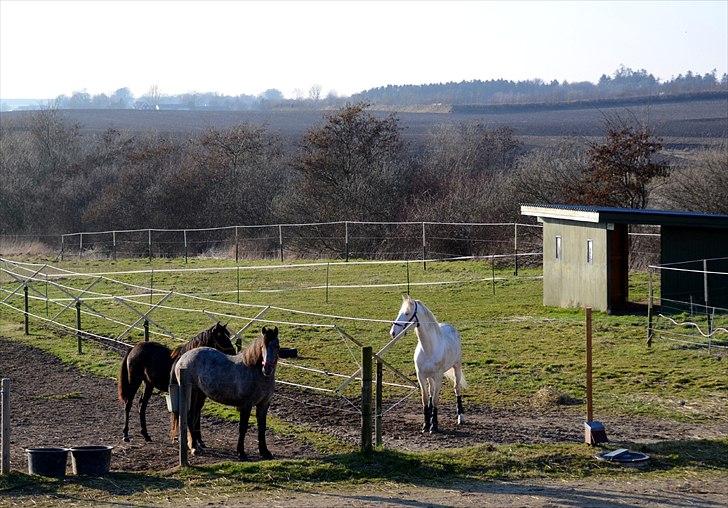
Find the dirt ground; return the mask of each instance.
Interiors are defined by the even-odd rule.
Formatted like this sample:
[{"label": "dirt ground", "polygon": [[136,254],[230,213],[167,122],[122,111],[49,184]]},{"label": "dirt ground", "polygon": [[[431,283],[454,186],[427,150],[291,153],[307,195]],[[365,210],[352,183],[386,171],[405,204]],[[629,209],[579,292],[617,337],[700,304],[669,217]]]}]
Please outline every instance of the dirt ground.
[{"label": "dirt ground", "polygon": [[[114,446],[112,467],[118,471],[166,470],[177,463],[177,448],[168,438],[169,419],[163,396],[153,396],[147,411],[148,428],[155,441],[147,444],[139,434],[138,416],[135,407],[130,424],[131,443],[125,443],[121,440],[124,413],[122,405],[117,401],[115,381],[86,374],[43,351],[0,337],[0,376],[12,378],[11,458],[14,469],[25,470],[24,448],[35,446],[63,446],[101,444]],[[421,420],[419,402],[415,396],[385,415],[383,429],[385,446],[396,449],[413,450],[452,448],[482,443],[514,443],[577,442],[582,440],[583,417],[572,408],[562,407],[546,412],[521,408],[499,408],[466,406],[466,425],[456,427],[453,400],[443,401],[440,420],[441,433],[423,436],[419,431]],[[359,443],[359,416],[346,401],[279,386],[271,407],[271,413],[287,421],[304,425],[353,444]],[[674,440],[715,437],[727,434],[724,426],[696,425],[643,418],[605,420],[610,439],[635,441]],[[202,432],[208,446],[206,455],[191,458],[192,465],[236,459],[237,424],[203,416]],[[315,457],[318,453],[307,444],[268,431],[268,445],[276,458]],[[253,461],[257,459],[256,433],[253,425],[248,434],[246,450]]]}]

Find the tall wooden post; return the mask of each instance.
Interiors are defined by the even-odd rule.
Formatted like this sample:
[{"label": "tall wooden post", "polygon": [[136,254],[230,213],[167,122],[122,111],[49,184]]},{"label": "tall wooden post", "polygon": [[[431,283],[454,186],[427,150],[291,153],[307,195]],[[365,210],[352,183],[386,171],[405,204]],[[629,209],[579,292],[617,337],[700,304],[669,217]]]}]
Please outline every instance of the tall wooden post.
[{"label": "tall wooden post", "polygon": [[280,261],[283,262],[284,257],[283,244],[282,225],[278,225],[279,235],[279,253]]},{"label": "tall wooden post", "polygon": [[62,261],[64,261],[64,245],[65,235],[61,235],[61,240],[60,259]]},{"label": "tall wooden post", "polygon": [[362,397],[361,404],[361,451],[368,454],[372,452],[372,346],[364,346],[361,351],[362,378],[361,393]]},{"label": "tall wooden post", "polygon": [[587,407],[587,422],[593,422],[593,409],[592,386],[592,308],[587,306],[586,311],[586,385]]},{"label": "tall wooden post", "polygon": [[75,304],[76,310],[76,326],[77,344],[78,354],[82,354],[82,343],[81,320],[81,300],[77,299]]},{"label": "tall wooden post", "polygon": [[79,238],[79,258],[80,260],[82,256],[83,244],[83,233],[80,233]]},{"label": "tall wooden post", "polygon": [[28,287],[27,283],[23,285],[24,297],[24,334],[29,336],[29,304]]},{"label": "tall wooden post", "polygon": [[185,368],[181,368],[179,373],[178,408],[178,415],[179,421],[178,425],[179,431],[179,465],[186,468],[189,464],[188,459],[188,448],[187,437],[188,431],[187,427],[188,413],[188,388]]},{"label": "tall wooden post", "polygon": [[116,237],[116,232],[112,230],[112,250],[113,260],[117,262],[117,256]]},{"label": "tall wooden post", "polygon": [[647,329],[647,346],[651,348],[653,336],[653,278],[652,270],[649,271],[648,288],[648,303],[647,316],[648,320]]},{"label": "tall wooden post", "polygon": [[152,236],[151,229],[149,229],[148,232],[148,243],[149,259],[150,264],[152,261]]},{"label": "tall wooden post", "polygon": [[147,342],[149,341],[149,321],[148,319],[144,319],[143,327],[144,329],[144,341]]},{"label": "tall wooden post", "polygon": [[0,396],[1,400],[0,427],[1,438],[0,447],[0,474],[5,475],[10,473],[10,400],[11,380],[7,378],[3,378],[0,382]]},{"label": "tall wooden post", "polygon": [[378,447],[382,445],[382,421],[383,393],[382,395],[383,387],[383,365],[380,358],[377,357],[376,362],[376,372],[375,385],[376,389],[375,394],[375,445]]}]

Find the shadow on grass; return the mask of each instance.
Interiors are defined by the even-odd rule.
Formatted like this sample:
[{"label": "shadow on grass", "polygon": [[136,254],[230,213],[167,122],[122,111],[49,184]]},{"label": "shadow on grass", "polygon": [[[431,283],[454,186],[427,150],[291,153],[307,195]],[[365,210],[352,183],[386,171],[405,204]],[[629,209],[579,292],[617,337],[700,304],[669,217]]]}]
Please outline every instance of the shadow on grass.
[{"label": "shadow on grass", "polygon": [[9,475],[0,477],[0,501],[5,497],[50,495],[68,498],[67,492],[84,492],[84,499],[97,493],[102,499],[108,496],[127,496],[142,492],[162,492],[172,489],[180,489],[183,484],[182,480],[140,473],[113,472],[103,477],[68,476],[64,479],[56,479],[30,475],[18,472],[13,472]]}]

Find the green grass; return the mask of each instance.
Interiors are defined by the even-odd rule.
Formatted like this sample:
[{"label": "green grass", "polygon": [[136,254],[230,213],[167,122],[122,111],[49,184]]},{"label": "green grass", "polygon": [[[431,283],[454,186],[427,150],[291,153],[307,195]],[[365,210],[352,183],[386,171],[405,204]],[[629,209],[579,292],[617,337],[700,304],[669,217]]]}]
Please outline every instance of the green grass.
[{"label": "green grass", "polygon": [[[464,284],[409,287],[413,295],[423,300],[441,320],[455,324],[463,338],[463,363],[470,388],[465,395],[466,403],[505,406],[527,404],[539,389],[547,385],[577,401],[584,401],[584,319],[580,310],[545,307],[541,304],[541,285],[539,269],[521,269],[518,278],[512,276],[512,267],[497,267],[495,276],[508,278],[495,284],[478,280],[492,275],[488,262],[429,262],[426,272],[420,263],[410,263],[410,282],[445,281],[472,281]],[[643,316],[612,316],[594,313],[594,364],[595,406],[598,414],[644,415],[677,420],[700,421],[726,419],[723,410],[728,401],[728,363],[718,355],[709,355],[704,348],[690,348],[658,339],[650,350],[645,345],[647,319]],[[389,320],[394,319],[407,286],[391,288],[330,289],[328,304],[323,289],[301,289],[326,282],[326,267],[306,267],[258,270],[245,270],[240,270],[240,303],[277,306],[313,312]],[[231,303],[222,304],[174,296],[165,303],[171,307],[194,308],[194,313],[162,309],[154,311],[152,319],[181,338],[189,338],[212,323],[202,310],[240,316],[229,319],[231,328],[240,328],[259,310],[236,305],[237,273],[233,271],[172,273],[160,272],[114,276],[123,282],[165,290],[214,293],[206,296]],[[357,349],[332,329],[280,324],[282,345],[298,348],[302,358],[294,362],[299,365],[348,374],[356,370]],[[336,324],[362,342],[378,349],[388,341],[389,324],[340,320],[269,310],[266,319],[326,325]],[[406,282],[405,264],[382,265],[335,265],[330,267],[330,285]],[[75,358],[73,338],[68,340],[69,346],[51,345],[54,349],[65,348],[64,359],[99,375],[114,376],[118,358],[101,351]],[[61,262],[65,268],[84,272],[146,270],[150,266],[147,260]],[[279,379],[334,389],[341,380],[283,366],[278,371]],[[413,374],[414,337],[412,333],[391,349],[386,358],[404,373]],[[187,266],[181,259],[154,259],[154,269],[235,266],[230,260],[193,258]],[[104,335],[117,336],[125,327],[84,313],[82,328]],[[90,301],[92,308],[121,321],[132,322],[136,315],[118,302]],[[647,294],[647,274],[634,274],[629,282],[632,299],[643,300]],[[92,290],[103,293],[134,294],[142,291],[101,280]],[[2,306],[0,316],[3,321],[19,324],[21,315]],[[57,318],[69,326],[76,326],[73,307]],[[45,302],[31,300],[31,312],[46,316]],[[85,287],[90,279],[73,278],[62,281],[71,287]],[[402,396],[402,389],[387,389],[384,398]],[[276,261],[253,261],[244,266],[276,265]],[[126,341],[141,341],[142,333],[136,329]],[[49,297],[67,296],[50,286]],[[17,307],[23,304],[21,295],[9,299]],[[172,340],[152,335],[152,339],[173,344]],[[255,292],[261,289],[288,289],[280,292]],[[50,304],[50,317],[62,307]],[[2,288],[15,287],[4,276]],[[356,396],[355,383],[346,394]],[[135,307],[144,312],[149,307],[136,303]],[[251,328],[246,334],[247,341],[256,333]],[[397,381],[391,374],[385,372],[385,380]],[[45,294],[43,282],[35,288]],[[444,397],[453,397],[448,389]]]}]

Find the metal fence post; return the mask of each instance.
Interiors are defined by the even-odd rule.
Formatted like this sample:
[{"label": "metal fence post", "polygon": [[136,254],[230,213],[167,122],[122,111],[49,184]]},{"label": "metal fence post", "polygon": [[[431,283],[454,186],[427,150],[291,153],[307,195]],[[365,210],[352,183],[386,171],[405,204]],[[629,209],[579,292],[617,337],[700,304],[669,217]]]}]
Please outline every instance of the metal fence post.
[{"label": "metal fence post", "polygon": [[3,378],[0,382],[1,414],[0,415],[1,425],[0,430],[1,434],[0,451],[1,456],[0,465],[0,474],[5,475],[10,473],[10,406],[11,380],[7,378]]},{"label": "metal fence post", "polygon": [[592,422],[593,420],[592,371],[592,308],[587,306],[586,311],[586,386],[587,408],[587,422]]},{"label": "metal fence post", "polygon": [[179,372],[178,409],[178,415],[179,421],[178,425],[179,431],[179,465],[186,468],[189,464],[188,459],[187,437],[188,431],[187,427],[188,413],[188,389],[186,377],[186,368],[181,368]]},{"label": "metal fence post", "polygon": [[349,222],[345,220],[345,261],[348,262],[349,260]]},{"label": "metal fence post", "polygon": [[495,269],[494,265],[495,261],[494,255],[491,254],[491,262],[492,282],[492,291],[494,296],[496,294],[495,281]]},{"label": "metal fence post", "polygon": [[152,231],[150,228],[148,231],[148,241],[149,259],[150,264],[152,261]]},{"label": "metal fence post", "polygon": [[186,228],[183,232],[184,248],[184,252],[185,264],[187,264],[188,260],[188,247],[187,236],[187,232]]},{"label": "metal fence post", "polygon": [[64,261],[64,251],[65,235],[61,235],[61,240],[60,259],[62,261]]},{"label": "metal fence post", "polygon": [[368,454],[372,452],[372,346],[366,346],[361,349],[362,378],[361,393],[362,398],[361,403],[361,451]]},{"label": "metal fence post", "polygon": [[518,223],[514,223],[514,275],[518,277]]},{"label": "metal fence post", "polygon": [[647,315],[648,321],[647,328],[647,346],[651,348],[653,336],[653,276],[651,268],[649,272],[648,287],[648,304]]},{"label": "metal fence post", "polygon": [[76,310],[76,326],[77,342],[78,354],[82,354],[82,344],[81,321],[81,300],[77,299],[75,304]]},{"label": "metal fence post", "polygon": [[23,285],[24,297],[24,334],[29,336],[29,304],[28,287],[27,283]]},{"label": "metal fence post", "polygon": [[144,319],[143,327],[144,329],[144,341],[147,342],[149,341],[149,321],[148,319]]},{"label": "metal fence post", "polygon": [[235,257],[236,265],[239,261],[239,243],[238,226],[235,226]]},{"label": "metal fence post", "polygon": [[283,249],[283,240],[282,229],[282,225],[278,224],[279,236],[279,245],[280,261],[282,262],[284,258]]},{"label": "metal fence post", "polygon": [[426,237],[426,226],[425,222],[422,222],[422,254],[423,270],[426,270]]},{"label": "metal fence post", "polygon": [[112,231],[112,240],[113,258],[115,262],[117,259],[116,237],[116,231]]},{"label": "metal fence post", "polygon": [[80,233],[79,238],[79,258],[80,260],[82,256],[83,244],[83,233]]},{"label": "metal fence post", "polygon": [[376,362],[376,377],[375,384],[376,388],[375,397],[375,445],[378,447],[382,445],[382,409],[383,403],[382,399],[383,381],[383,365],[380,358],[377,357]]},{"label": "metal fence post", "polygon": [[407,295],[410,295],[410,276],[409,261],[406,261],[406,270],[407,290]]}]

